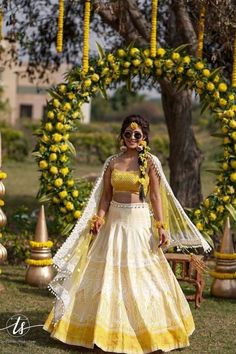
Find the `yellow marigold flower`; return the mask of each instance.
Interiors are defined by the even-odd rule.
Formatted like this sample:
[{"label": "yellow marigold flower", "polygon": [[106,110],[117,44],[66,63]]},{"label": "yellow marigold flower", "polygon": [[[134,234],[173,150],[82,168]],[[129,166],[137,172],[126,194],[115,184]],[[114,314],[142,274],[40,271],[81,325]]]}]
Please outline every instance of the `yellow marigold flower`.
[{"label": "yellow marigold flower", "polygon": [[125,50],[121,49],[118,49],[117,52],[118,57],[123,58],[126,54]]},{"label": "yellow marigold flower", "polygon": [[61,122],[64,121],[65,117],[64,113],[60,112],[57,114],[57,120]]},{"label": "yellow marigold flower", "polygon": [[60,201],[57,197],[53,197],[52,200],[54,204],[59,204],[60,202]]},{"label": "yellow marigold flower", "polygon": [[56,142],[60,142],[62,139],[62,135],[57,133],[54,133],[52,136],[53,141]]},{"label": "yellow marigold flower", "polygon": [[66,102],[63,106],[63,110],[66,111],[70,111],[71,109],[71,104],[68,102]]},{"label": "yellow marigold flower", "polygon": [[50,140],[50,138],[45,134],[44,134],[41,139],[43,142],[48,143]]},{"label": "yellow marigold flower", "polygon": [[185,64],[189,64],[191,61],[191,60],[190,56],[185,56],[183,59],[183,63]]},{"label": "yellow marigold flower", "polygon": [[217,212],[222,213],[224,210],[224,206],[221,205],[216,208]]},{"label": "yellow marigold flower", "polygon": [[231,128],[236,129],[236,120],[232,119],[231,121],[230,119],[229,125]]},{"label": "yellow marigold flower", "polygon": [[204,67],[204,63],[200,62],[198,62],[194,65],[197,70],[202,70]]},{"label": "yellow marigold flower", "polygon": [[221,98],[219,101],[219,104],[222,106],[226,106],[227,105],[227,101],[225,99]]},{"label": "yellow marigold flower", "polygon": [[77,190],[73,190],[72,192],[72,196],[75,198],[79,196],[79,191]]},{"label": "yellow marigold flower", "polygon": [[138,126],[139,125],[135,122],[131,122],[130,126],[132,130],[135,130]]},{"label": "yellow marigold flower", "polygon": [[66,182],[68,186],[71,186],[69,187],[74,186],[74,182],[75,184],[74,180],[71,179]]},{"label": "yellow marigold flower", "polygon": [[184,70],[185,69],[181,66],[180,65],[177,69],[177,71],[180,75]]},{"label": "yellow marigold flower", "polygon": [[210,200],[208,198],[204,200],[203,203],[206,208],[208,208],[210,205]]},{"label": "yellow marigold flower", "polygon": [[231,167],[235,169],[236,169],[236,160],[231,160],[230,163]]},{"label": "yellow marigold flower", "polygon": [[174,62],[170,59],[166,60],[164,63],[165,67],[169,69],[173,67],[174,66]]},{"label": "yellow marigold flower", "polygon": [[139,178],[139,180],[138,180],[140,184],[144,185],[145,183],[145,178]]},{"label": "yellow marigold flower", "polygon": [[61,104],[59,100],[57,99],[53,99],[53,106],[57,108],[60,107]]},{"label": "yellow marigold flower", "polygon": [[133,47],[132,49],[131,47],[129,54],[130,52],[130,55],[134,57],[140,54],[140,50],[137,48]]},{"label": "yellow marigold flower", "polygon": [[218,86],[218,90],[221,92],[226,92],[228,88],[226,84],[224,83],[220,83]]},{"label": "yellow marigold flower", "polygon": [[132,64],[136,67],[140,65],[141,64],[141,60],[137,59],[133,59],[135,60],[132,60]]},{"label": "yellow marigold flower", "polygon": [[219,91],[215,91],[213,94],[214,99],[215,98],[219,98],[220,96]]},{"label": "yellow marigold flower", "polygon": [[58,150],[58,146],[56,145],[51,145],[50,147],[50,151],[55,152],[59,151]]},{"label": "yellow marigold flower", "polygon": [[97,82],[98,82],[100,78],[98,74],[94,73],[91,77],[92,81]]},{"label": "yellow marigold flower", "polygon": [[105,67],[102,71],[101,76],[104,76],[108,74],[109,72],[109,68]]},{"label": "yellow marigold flower", "polygon": [[73,203],[69,202],[67,202],[66,205],[65,204],[67,210],[74,210],[74,206]]},{"label": "yellow marigold flower", "polygon": [[49,160],[52,161],[56,161],[57,159],[57,154],[55,153],[51,153],[49,156]]},{"label": "yellow marigold flower", "polygon": [[217,217],[215,213],[211,212],[209,215],[209,219],[212,221],[216,220]]},{"label": "yellow marigold flower", "polygon": [[7,173],[6,173],[2,171],[0,171],[0,179],[6,179],[7,177]]},{"label": "yellow marigold flower", "polygon": [[[233,132],[231,135],[234,141],[235,139],[236,141],[236,132]],[[230,143],[230,140],[229,141]]]},{"label": "yellow marigold flower", "polygon": [[127,61],[126,62],[125,61],[123,65],[125,68],[129,68],[131,64],[131,63]]},{"label": "yellow marigold flower", "polygon": [[53,174],[58,174],[58,168],[56,166],[52,166],[50,169],[50,172]]},{"label": "yellow marigold flower", "polygon": [[0,234],[0,238],[2,238],[3,234],[1,232]]},{"label": "yellow marigold flower", "polygon": [[233,110],[231,109],[228,110],[223,113],[228,117],[230,118],[234,117],[235,114]]},{"label": "yellow marigold flower", "polygon": [[150,50],[149,49],[145,49],[143,52],[143,53],[145,57],[149,57],[150,55]]},{"label": "yellow marigold flower", "polygon": [[68,140],[70,135],[68,134],[70,133],[67,133],[63,135],[63,138],[65,141]]},{"label": "yellow marigold flower", "polygon": [[223,170],[226,170],[224,171],[228,170],[229,166],[228,163],[224,162],[222,165]]},{"label": "yellow marigold flower", "polygon": [[60,145],[60,151],[62,152],[66,152],[68,149],[68,145],[67,144],[64,144]]},{"label": "yellow marigold flower", "polygon": [[59,121],[56,125],[56,129],[59,131],[62,131],[64,129],[64,125],[60,122]]},{"label": "yellow marigold flower", "polygon": [[74,215],[74,216],[77,220],[81,215],[81,211],[80,210],[76,210],[73,215]]},{"label": "yellow marigold flower", "polygon": [[236,172],[234,172],[230,174],[230,179],[232,182],[236,182]]},{"label": "yellow marigold flower", "polygon": [[228,187],[227,185],[227,193],[230,194],[234,194],[235,192],[235,190],[233,186],[229,185]]},{"label": "yellow marigold flower", "polygon": [[60,173],[64,176],[66,176],[69,172],[69,168],[67,167],[62,168],[60,169]]},{"label": "yellow marigold flower", "polygon": [[144,146],[145,148],[147,145],[147,144],[146,140],[142,140],[140,143],[140,145]]},{"label": "yellow marigold flower", "polygon": [[198,209],[194,211],[194,215],[197,216],[199,216],[201,214],[201,210],[199,209]]},{"label": "yellow marigold flower", "polygon": [[46,160],[41,160],[39,163],[39,167],[42,169],[46,169],[48,166],[48,164]]},{"label": "yellow marigold flower", "polygon": [[228,195],[224,195],[226,196],[223,196],[222,200],[226,203],[230,200],[230,197]]},{"label": "yellow marigold flower", "polygon": [[71,92],[67,94],[67,97],[71,100],[75,99],[76,97],[76,95],[72,92]]},{"label": "yellow marigold flower", "polygon": [[188,77],[192,77],[194,75],[194,71],[192,69],[188,69],[186,74],[187,74]]},{"label": "yellow marigold flower", "polygon": [[63,182],[62,178],[58,178],[54,181],[54,185],[57,187],[59,187],[63,185]]},{"label": "yellow marigold flower", "polygon": [[72,117],[73,119],[77,119],[79,117],[80,113],[79,111],[76,111],[72,113]]},{"label": "yellow marigold flower", "polygon": [[225,144],[225,145],[230,143],[230,139],[227,137],[226,136],[223,140],[223,144]]},{"label": "yellow marigold flower", "polygon": [[67,156],[64,154],[60,156],[60,161],[63,162],[63,163],[68,161],[68,156]]},{"label": "yellow marigold flower", "polygon": [[152,67],[153,65],[153,60],[149,58],[145,59],[145,66],[148,67]]},{"label": "yellow marigold flower", "polygon": [[229,100],[233,101],[235,97],[234,94],[229,94],[228,96]]},{"label": "yellow marigold flower", "polygon": [[213,91],[215,89],[215,85],[211,82],[208,82],[206,86],[206,87],[208,91]]},{"label": "yellow marigold flower", "polygon": [[90,87],[92,83],[93,82],[89,79],[86,79],[84,82],[84,86],[86,87]]},{"label": "yellow marigold flower", "polygon": [[172,59],[173,60],[177,62],[177,60],[178,62],[180,58],[180,54],[177,52],[173,52],[171,57]]},{"label": "yellow marigold flower", "polygon": [[108,85],[112,82],[112,78],[108,77],[106,78],[105,78],[104,82],[107,86]]},{"label": "yellow marigold flower", "polygon": [[67,214],[67,211],[65,207],[60,207],[60,211],[65,214],[66,212]]},{"label": "yellow marigold flower", "polygon": [[203,230],[203,226],[202,223],[198,222],[197,224],[196,222],[196,226],[199,231],[202,231]]},{"label": "yellow marigold flower", "polygon": [[165,55],[166,51],[164,48],[158,48],[157,51],[157,55],[161,57],[163,57]]},{"label": "yellow marigold flower", "polygon": [[42,144],[39,149],[40,153],[43,154],[46,150],[46,149]]},{"label": "yellow marigold flower", "polygon": [[161,69],[158,69],[157,68],[156,73],[158,76],[162,75],[162,70]]},{"label": "yellow marigold flower", "polygon": [[208,77],[211,75],[211,74],[210,70],[206,69],[205,68],[202,72],[203,76]]},{"label": "yellow marigold flower", "polygon": [[66,198],[68,195],[67,191],[63,190],[64,191],[59,192],[59,197],[62,199]]},{"label": "yellow marigold flower", "polygon": [[216,75],[213,80],[215,82],[213,83],[218,83],[220,78],[218,77],[220,76]]},{"label": "yellow marigold flower", "polygon": [[59,84],[58,90],[59,88],[59,92],[64,93],[68,90],[67,89],[66,85],[61,84],[60,86]]},{"label": "yellow marigold flower", "polygon": [[53,129],[53,127],[51,123],[49,122],[45,124],[45,129],[48,131],[52,131]]},{"label": "yellow marigold flower", "polygon": [[49,119],[53,119],[55,116],[54,112],[52,111],[48,111],[47,116]]},{"label": "yellow marigold flower", "polygon": [[1,198],[0,200],[0,207],[4,206],[5,204],[5,203]]},{"label": "yellow marigold flower", "polygon": [[235,205],[236,205],[236,199],[235,197],[232,201],[232,204]]}]

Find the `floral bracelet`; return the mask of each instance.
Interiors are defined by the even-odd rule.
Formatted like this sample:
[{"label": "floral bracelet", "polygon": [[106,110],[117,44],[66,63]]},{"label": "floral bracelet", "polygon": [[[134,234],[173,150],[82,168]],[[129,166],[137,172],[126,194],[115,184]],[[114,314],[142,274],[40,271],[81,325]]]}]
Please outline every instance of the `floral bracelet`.
[{"label": "floral bracelet", "polygon": [[155,220],[155,227],[159,229],[162,228],[165,230],[167,229],[167,224],[162,222],[158,220]]}]

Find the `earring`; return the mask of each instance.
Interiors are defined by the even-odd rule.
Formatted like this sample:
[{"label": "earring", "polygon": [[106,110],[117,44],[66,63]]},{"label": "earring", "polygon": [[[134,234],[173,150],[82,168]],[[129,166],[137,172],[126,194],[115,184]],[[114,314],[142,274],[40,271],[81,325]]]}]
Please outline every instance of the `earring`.
[{"label": "earring", "polygon": [[127,150],[127,146],[124,145],[124,141],[122,138],[120,141],[120,146],[121,144],[120,149],[121,152],[126,152]]}]

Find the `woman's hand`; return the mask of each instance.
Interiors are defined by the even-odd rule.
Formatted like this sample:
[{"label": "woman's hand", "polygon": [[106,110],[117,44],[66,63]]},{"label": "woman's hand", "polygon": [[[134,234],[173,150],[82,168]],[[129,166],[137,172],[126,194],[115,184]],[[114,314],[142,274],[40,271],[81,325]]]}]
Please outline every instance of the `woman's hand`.
[{"label": "woman's hand", "polygon": [[161,228],[158,229],[160,242],[159,243],[158,247],[161,247],[163,245],[167,245],[168,243],[168,236],[166,230],[161,227]]},{"label": "woman's hand", "polygon": [[100,229],[103,224],[100,220],[96,220],[98,221],[95,221],[93,228],[89,231],[91,231],[93,235],[97,235]]}]

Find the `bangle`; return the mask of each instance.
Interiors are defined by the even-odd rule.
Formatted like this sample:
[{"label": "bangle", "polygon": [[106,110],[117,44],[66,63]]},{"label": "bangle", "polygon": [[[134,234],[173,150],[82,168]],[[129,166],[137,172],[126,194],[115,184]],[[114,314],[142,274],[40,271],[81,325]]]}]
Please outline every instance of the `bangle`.
[{"label": "bangle", "polygon": [[94,214],[92,218],[90,220],[90,226],[91,230],[93,228],[96,221],[100,221],[102,225],[106,222],[105,221],[103,217],[101,216],[96,215],[98,214]]},{"label": "bangle", "polygon": [[167,224],[164,223],[158,220],[155,220],[155,227],[159,229],[162,228],[165,230],[167,229]]}]

